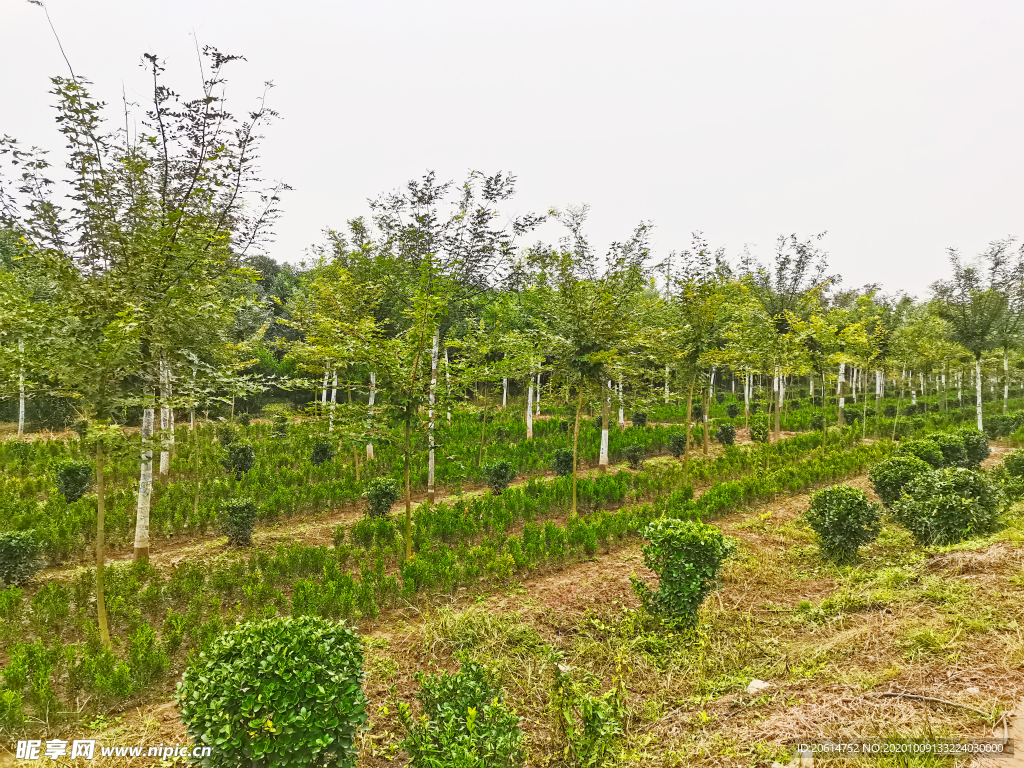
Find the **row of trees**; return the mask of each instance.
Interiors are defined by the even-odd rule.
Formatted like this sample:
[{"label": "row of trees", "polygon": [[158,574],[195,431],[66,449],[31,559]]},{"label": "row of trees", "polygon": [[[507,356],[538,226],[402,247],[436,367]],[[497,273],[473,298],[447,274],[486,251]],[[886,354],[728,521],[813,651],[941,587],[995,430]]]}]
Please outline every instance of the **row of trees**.
[{"label": "row of trees", "polygon": [[[812,395],[836,397],[841,424],[847,399],[892,381],[914,393],[965,387],[964,372],[973,370],[979,428],[986,361],[1001,357],[1005,403],[1024,316],[1024,260],[1011,239],[998,241],[970,265],[953,252],[951,279],[937,284],[929,301],[883,297],[876,286],[842,292],[817,238],[780,237],[768,266],[746,254],[731,263],[697,233],[689,247],[652,265],[647,222],[601,252],[586,237],[586,207],[507,217],[500,212],[516,193],[514,176],[473,173],[460,185],[425,176],[370,202],[371,215],[329,232],[312,265],[284,270],[265,255],[285,185],[265,183],[257,166],[262,127],[276,115],[262,100],[241,120],[226,111],[224,68],[237,58],[206,49],[207,71],[197,97],[187,100],[164,86],[160,61],[147,55],[154,93],[133,131],[106,129],[103,110],[81,78],[53,78],[58,124],[68,149],[62,169],[49,164],[46,154],[5,137],[0,145],[9,172],[0,191],[0,395],[19,399],[22,431],[25,398],[46,394],[73,399],[95,449],[99,503],[98,582],[102,585],[105,452],[117,435],[117,414],[127,407],[141,407],[136,558],[146,558],[154,452],[160,451],[159,473],[167,476],[176,416],[270,387],[315,391],[324,429],[372,460],[374,442],[391,438],[397,424],[404,454],[406,526],[411,526],[410,460],[420,435],[428,453],[428,498],[433,500],[437,421],[451,417],[452,404],[472,398],[482,410],[481,453],[491,401],[508,404],[509,381],[522,393],[529,438],[542,394],[571,410],[574,454],[584,408],[597,403],[602,417],[601,465],[607,465],[612,410],[636,407],[682,398],[687,408],[688,459],[694,403],[706,423],[711,393],[725,381],[749,403],[756,378],[770,380],[777,434],[786,388],[806,381]],[[559,222],[566,234],[555,244],[530,243],[531,232],[546,218]]]}]

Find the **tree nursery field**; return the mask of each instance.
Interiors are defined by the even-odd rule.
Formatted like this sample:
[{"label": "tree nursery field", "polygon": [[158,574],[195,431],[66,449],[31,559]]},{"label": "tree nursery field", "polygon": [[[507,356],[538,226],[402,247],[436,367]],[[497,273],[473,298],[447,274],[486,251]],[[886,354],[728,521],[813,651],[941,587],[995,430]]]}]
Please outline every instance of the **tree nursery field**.
[{"label": "tree nursery field", "polygon": [[[683,251],[654,255],[646,222],[603,250],[588,240],[586,207],[509,217],[516,178],[475,172],[458,184],[427,175],[370,201],[371,216],[340,222],[306,263],[286,264],[269,255],[283,187],[265,182],[255,160],[270,110],[260,106],[236,121],[218,94],[234,58],[209,49],[204,89],[186,98],[168,89],[153,57],[154,98],[130,137],[78,77],[52,79],[66,157],[59,163],[8,138],[0,145],[0,603],[0,764],[271,766],[547,767],[808,765],[799,745],[864,738],[912,748],[870,757],[842,754],[820,761],[837,766],[981,766],[991,754],[915,753],[913,745],[986,737],[990,747],[1017,732],[1010,714],[1024,695],[1024,265],[1024,251],[1006,238],[971,260],[951,251],[949,276],[921,299],[887,295],[877,286],[846,290],[829,270],[820,237],[783,236],[766,264],[713,249],[698,233]],[[565,227],[558,243],[529,242],[543,220]]]}]

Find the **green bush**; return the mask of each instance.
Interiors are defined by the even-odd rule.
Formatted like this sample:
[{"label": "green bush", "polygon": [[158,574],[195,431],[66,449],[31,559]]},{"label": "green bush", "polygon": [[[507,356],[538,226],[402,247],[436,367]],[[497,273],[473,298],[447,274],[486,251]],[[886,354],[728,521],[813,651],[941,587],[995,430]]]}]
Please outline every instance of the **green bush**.
[{"label": "green bush", "polygon": [[739,406],[735,403],[728,404],[726,409],[728,418],[734,419],[738,416],[739,412]]},{"label": "green bush", "polygon": [[423,714],[414,718],[408,704],[399,703],[399,716],[407,733],[400,746],[410,755],[410,768],[445,768],[449,766],[463,768],[516,768],[523,765],[522,734],[518,726],[518,716],[502,702],[501,691],[497,689],[484,668],[472,662],[464,662],[458,672],[433,675],[417,673],[415,677],[422,687],[417,695]]},{"label": "green bush", "polygon": [[56,581],[48,581],[31,599],[33,618],[41,625],[51,629],[58,629],[65,621],[70,613],[71,597],[71,591],[60,583]]},{"label": "green bush", "polygon": [[237,430],[231,423],[222,423],[217,425],[216,430],[216,437],[219,444],[226,450],[237,438]]},{"label": "green bush", "polygon": [[719,424],[716,434],[716,440],[721,444],[727,446],[732,446],[735,442],[736,429],[733,424]]},{"label": "green bush", "polygon": [[311,457],[311,464],[314,466],[319,466],[334,459],[336,455],[336,450],[335,446],[332,442],[324,441],[317,441],[313,446]]},{"label": "green bush", "polygon": [[679,458],[685,453],[687,444],[687,437],[686,433],[678,433],[670,436],[669,441],[670,451],[674,457]]},{"label": "green bush", "polygon": [[258,515],[256,504],[251,498],[234,498],[223,501],[221,507],[221,517],[223,529],[227,536],[229,545],[238,546],[250,546],[254,525]]},{"label": "green bush", "polygon": [[162,676],[169,666],[169,661],[167,655],[159,645],[155,631],[147,624],[143,623],[129,636],[128,651],[128,661],[135,687],[141,689],[154,680]]},{"label": "green bush", "polygon": [[12,585],[16,586],[22,584],[32,577],[42,566],[40,559],[40,548],[33,531],[6,531],[0,533],[0,584]]},{"label": "green bush", "polygon": [[273,430],[272,435],[276,438],[286,438],[288,434],[288,428],[290,420],[287,414],[283,413],[278,413],[273,420]]},{"label": "green bush", "polygon": [[495,495],[499,495],[515,480],[516,474],[515,468],[509,461],[498,461],[500,462],[491,463],[484,465],[483,470],[489,486]]},{"label": "green bush", "polygon": [[997,523],[1000,510],[1000,499],[997,491],[982,474],[967,469],[954,467],[933,471],[914,479],[905,487],[903,496],[893,504],[892,512],[894,519],[913,533],[916,540],[924,544],[948,544],[991,532]]},{"label": "green bush", "polygon": [[633,426],[640,427],[645,427],[647,423],[648,418],[648,414],[644,412],[637,411],[632,414],[631,421]]},{"label": "green bush", "polygon": [[881,507],[871,503],[864,492],[849,486],[838,485],[831,488],[822,489],[812,494],[809,507],[804,516],[818,537],[819,547],[825,557],[837,562],[846,562],[855,559],[859,547],[875,540],[880,530]]},{"label": "green bush", "polygon": [[888,508],[902,496],[904,488],[913,480],[933,470],[931,465],[914,455],[898,455],[872,466],[869,472],[869,479],[876,493],[884,505]]},{"label": "green bush", "polygon": [[768,443],[770,432],[768,419],[764,417],[759,417],[750,420],[750,437],[753,442],[764,443]]},{"label": "green bush", "polygon": [[389,514],[393,505],[397,502],[400,497],[399,487],[395,480],[385,477],[379,477],[368,482],[363,494],[369,505],[368,514],[372,517],[380,517]]},{"label": "green bush", "polygon": [[242,413],[238,415],[237,420],[239,424],[245,427],[251,426],[252,415],[248,413]]},{"label": "green bush", "polygon": [[626,445],[622,450],[623,455],[632,469],[640,469],[644,462],[646,454],[645,446],[641,444]]},{"label": "green bush", "polygon": [[1018,478],[1024,478],[1024,449],[1017,449],[1010,452],[1006,457],[1004,461],[1004,467],[1007,473],[1013,477]]},{"label": "green bush", "polygon": [[963,467],[966,463],[967,458],[964,440],[960,434],[938,432],[930,435],[929,437],[939,448],[943,456],[943,467]]},{"label": "green bush", "polygon": [[941,468],[944,462],[943,453],[936,442],[927,438],[920,438],[901,441],[895,451],[894,456],[914,456],[926,462],[933,468]]},{"label": "green bush", "polygon": [[811,418],[809,422],[809,426],[812,431],[822,431],[825,427],[825,419],[824,415],[820,413],[816,413]]},{"label": "green bush", "polygon": [[661,578],[657,590],[652,590],[645,582],[631,576],[633,588],[646,609],[674,621],[686,624],[694,623],[700,606],[707,595],[715,588],[717,576],[723,562],[734,553],[735,543],[723,536],[719,528],[697,521],[662,517],[647,526],[642,535],[649,540],[643,547],[644,563]]},{"label": "green bush", "polygon": [[236,480],[241,480],[245,474],[255,465],[255,453],[252,445],[248,441],[236,440],[228,445],[226,458],[221,461],[226,471],[232,472]]},{"label": "green bush", "polygon": [[573,468],[573,451],[561,448],[554,451],[551,465],[554,472],[559,476],[568,476],[572,474]]},{"label": "green bush", "polygon": [[968,468],[975,469],[979,468],[981,464],[991,453],[988,436],[982,431],[975,428],[965,427],[960,429],[958,433],[963,439],[966,457],[964,465]]},{"label": "green bush", "polygon": [[366,699],[361,689],[363,656],[357,633],[342,624],[311,616],[279,618],[240,625],[218,637],[185,673],[177,689],[178,708],[194,744],[212,747],[212,754],[201,762],[211,768],[236,768],[243,765],[307,768],[312,766],[355,767],[356,761],[355,738],[366,720]]},{"label": "green bush", "polygon": [[70,504],[77,501],[89,490],[92,484],[93,474],[92,466],[88,462],[76,461],[66,461],[56,465],[56,480],[58,490]]}]

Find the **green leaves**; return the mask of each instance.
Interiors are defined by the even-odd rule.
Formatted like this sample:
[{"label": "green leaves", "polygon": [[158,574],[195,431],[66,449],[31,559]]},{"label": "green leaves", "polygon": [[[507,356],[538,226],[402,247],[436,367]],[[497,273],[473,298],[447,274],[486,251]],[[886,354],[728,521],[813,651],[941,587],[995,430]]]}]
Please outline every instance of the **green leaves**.
[{"label": "green leaves", "polygon": [[966,469],[953,467],[925,473],[908,483],[901,498],[893,505],[892,513],[895,520],[911,531],[917,541],[923,544],[948,544],[991,532],[997,523],[1002,501],[997,490],[983,474]]},{"label": "green leaves", "polygon": [[805,513],[805,518],[817,534],[822,553],[829,559],[839,562],[847,562],[855,558],[859,547],[874,540],[880,531],[881,507],[870,502],[864,491],[847,486],[839,485],[812,493],[810,507]]}]

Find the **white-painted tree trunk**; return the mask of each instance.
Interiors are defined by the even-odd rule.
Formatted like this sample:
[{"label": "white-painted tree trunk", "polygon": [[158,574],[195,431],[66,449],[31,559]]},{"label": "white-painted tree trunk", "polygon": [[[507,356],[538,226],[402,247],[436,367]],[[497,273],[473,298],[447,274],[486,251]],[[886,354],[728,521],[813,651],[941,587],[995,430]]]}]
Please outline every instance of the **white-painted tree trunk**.
[{"label": "white-painted tree trunk", "polygon": [[749,406],[751,390],[751,378],[750,374],[744,375],[744,402],[745,424],[749,421]]},{"label": "white-painted tree trunk", "polygon": [[814,398],[814,377],[813,372],[809,377],[809,394],[810,398]]},{"label": "white-painted tree trunk", "polygon": [[909,380],[911,399],[912,404],[916,405],[917,399],[917,394],[916,389],[914,385],[914,379],[912,370],[909,375]]},{"label": "white-painted tree trunk", "polygon": [[24,339],[19,339],[18,344],[19,356],[21,359],[19,362],[19,407],[18,430],[18,438],[22,437],[24,433],[25,427],[26,393],[24,375]]},{"label": "white-painted tree trunk", "polygon": [[534,383],[533,374],[528,375],[528,387],[526,409],[525,416],[526,422],[527,440],[533,440],[533,403]]},{"label": "white-painted tree trunk", "polygon": [[329,376],[329,364],[325,369],[324,377],[322,385],[321,400],[321,417],[326,410]]},{"label": "white-painted tree trunk", "polygon": [[452,421],[451,404],[450,372],[449,369],[449,361],[447,347],[444,351],[446,382],[446,389],[447,395],[446,399],[447,421],[450,425]]},{"label": "white-painted tree trunk", "polygon": [[502,405],[503,408],[507,406],[508,384],[508,378],[504,376],[503,380],[503,384]]},{"label": "white-painted tree trunk", "polygon": [[599,462],[599,468],[607,468],[609,461],[609,456],[608,454],[609,442],[610,403],[611,399],[610,390],[611,380],[604,380],[603,393],[601,435]]},{"label": "white-painted tree trunk", "polygon": [[337,400],[338,378],[337,370],[335,367],[332,372],[331,393],[330,397],[329,420],[329,432],[333,432],[333,427]]},{"label": "white-painted tree trunk", "polygon": [[669,368],[666,364],[664,374],[664,404],[667,405],[669,404],[670,395],[669,384]]},{"label": "white-painted tree trunk", "polygon": [[138,492],[136,529],[134,544],[134,560],[149,558],[149,539],[153,470],[152,434],[154,423],[154,410],[152,400],[152,390],[147,388],[144,394],[144,405],[141,432],[142,453],[141,457],[140,480]]},{"label": "white-painted tree trunk", "polygon": [[428,502],[433,503],[435,495],[435,433],[434,410],[436,399],[436,393],[438,369],[439,345],[439,327],[436,327],[433,337],[431,359],[431,376],[429,393],[428,424],[428,473],[427,492]]},{"label": "white-painted tree trunk", "polygon": [[[376,372],[370,371],[370,383],[368,401],[368,411],[371,424],[373,424],[373,409],[375,404],[376,388]],[[374,460],[374,447],[371,439],[366,446],[366,456],[368,462]]]},{"label": "white-painted tree trunk", "polygon": [[618,400],[619,404],[618,413],[618,425],[620,429],[625,429],[624,410],[623,387],[621,379],[618,383]]},{"label": "white-painted tree trunk", "polygon": [[541,373],[538,372],[537,376],[536,399],[536,406],[535,415],[541,415]]},{"label": "white-painted tree trunk", "polygon": [[1009,390],[1008,359],[1008,352],[1004,349],[1003,367],[1004,371],[1004,380],[1003,403],[1002,412],[1004,416],[1007,415],[1008,408]]},{"label": "white-painted tree trunk", "polygon": [[979,430],[983,430],[982,395],[982,383],[980,359],[976,357],[975,366],[976,390],[976,404],[977,426]]},{"label": "white-painted tree trunk", "polygon": [[173,410],[169,404],[172,394],[170,364],[162,359],[160,363],[161,421],[161,445],[159,474],[162,482],[166,482],[169,477],[169,465],[174,445],[174,433]]},{"label": "white-painted tree trunk", "polygon": [[838,419],[839,426],[845,423],[844,417],[845,397],[845,362],[840,362],[839,367],[837,385],[838,407],[839,412]]}]

